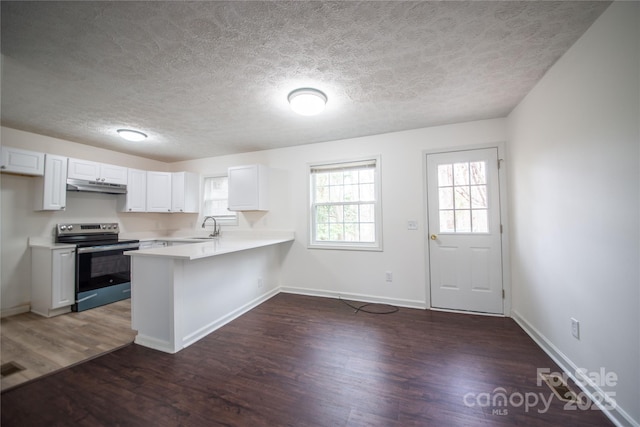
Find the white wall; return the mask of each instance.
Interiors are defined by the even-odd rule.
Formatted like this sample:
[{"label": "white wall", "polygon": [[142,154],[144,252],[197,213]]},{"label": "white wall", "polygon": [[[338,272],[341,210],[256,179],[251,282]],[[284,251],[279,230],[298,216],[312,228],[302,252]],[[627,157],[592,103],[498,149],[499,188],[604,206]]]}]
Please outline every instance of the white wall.
[{"label": "white wall", "polygon": [[[32,236],[51,237],[56,223],[65,222],[82,222],[99,221],[120,222],[123,232],[154,230],[163,230],[170,227],[170,215],[123,213],[117,212],[115,195],[67,192],[67,206],[65,211],[33,211],[35,182],[33,177],[6,174],[0,174],[1,196],[0,248],[1,266],[1,308],[3,316],[27,308],[30,300],[31,262],[30,251],[27,244],[28,238]],[[166,170],[168,166],[164,163],[62,140],[1,127],[2,145],[137,168],[152,170]],[[196,215],[189,215],[192,219]]]},{"label": "white wall", "polygon": [[[1,131],[3,145],[150,170],[192,171],[205,175],[225,173],[229,166],[262,162],[270,167],[270,211],[241,213],[238,226],[230,229],[286,229],[295,231],[297,238],[289,254],[282,273],[282,284],[287,287],[322,294],[356,296],[366,299],[382,299],[400,304],[421,307],[429,306],[426,284],[423,156],[426,150],[504,142],[506,138],[506,124],[504,118],[401,132],[274,150],[188,161],[169,164],[3,127]],[[119,213],[115,195],[67,192],[67,210],[60,212],[33,212],[34,178],[3,173],[0,177],[2,190],[1,203],[2,311],[5,315],[29,306],[31,258],[27,243],[30,236],[52,236],[55,224],[62,222],[112,221],[119,222],[123,233],[132,234],[186,232],[200,232],[201,219],[195,214]],[[307,250],[308,199],[308,163],[345,159],[370,154],[381,155],[384,252]],[[417,220],[420,225],[419,231],[407,231],[407,220]],[[384,271],[393,271],[393,284],[385,282]]]},{"label": "white wall", "polygon": [[[584,35],[552,68],[509,117],[510,134],[508,148],[509,168],[513,305],[513,315],[538,336],[567,366],[585,368],[591,372],[603,368],[618,375],[619,381],[615,387],[601,387],[614,393],[622,411],[622,424],[640,422],[640,345],[638,333],[640,322],[639,268],[640,120],[640,61],[639,52],[640,3],[613,3]],[[570,317],[580,320],[580,340],[573,338],[570,331]]]},{"label": "white wall", "polygon": [[[228,166],[260,162],[271,167],[270,198],[270,210],[266,213],[246,213],[240,215],[240,228],[294,229],[296,238],[283,266],[282,283],[284,287],[317,294],[330,295],[357,296],[365,300],[386,300],[409,306],[425,307],[428,303],[426,288],[426,279],[423,157],[426,150],[443,149],[480,144],[505,142],[506,126],[504,118],[415,130],[231,156],[226,156],[172,164],[173,170],[193,170],[205,174],[225,171]],[[308,163],[352,158],[364,155],[381,155],[382,181],[383,252],[307,249],[308,237]],[[418,220],[419,231],[407,231],[407,220]],[[393,272],[393,284],[385,283],[385,271]]]}]

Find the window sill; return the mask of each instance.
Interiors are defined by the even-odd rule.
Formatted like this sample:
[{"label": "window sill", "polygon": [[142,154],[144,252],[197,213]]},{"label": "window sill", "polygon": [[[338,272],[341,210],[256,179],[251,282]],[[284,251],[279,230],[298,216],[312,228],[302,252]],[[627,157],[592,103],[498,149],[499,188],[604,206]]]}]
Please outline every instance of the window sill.
[{"label": "window sill", "polygon": [[361,251],[382,252],[383,250],[382,245],[369,245],[361,244],[363,245],[351,244],[344,244],[328,243],[324,244],[312,243],[313,244],[308,244],[307,248],[310,249],[333,250]]}]

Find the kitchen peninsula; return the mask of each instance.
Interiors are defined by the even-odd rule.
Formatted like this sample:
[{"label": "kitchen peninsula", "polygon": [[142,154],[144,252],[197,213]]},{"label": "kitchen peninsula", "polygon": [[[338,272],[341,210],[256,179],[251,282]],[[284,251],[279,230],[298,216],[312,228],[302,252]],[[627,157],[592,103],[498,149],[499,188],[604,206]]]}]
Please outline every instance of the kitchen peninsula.
[{"label": "kitchen peninsula", "polygon": [[294,232],[264,232],[259,234],[235,236],[206,240],[176,238],[171,240],[190,244],[126,252],[132,258],[131,271],[132,329],[137,331],[135,343],[169,353],[176,353],[278,293],[280,267],[285,254],[294,238]]}]

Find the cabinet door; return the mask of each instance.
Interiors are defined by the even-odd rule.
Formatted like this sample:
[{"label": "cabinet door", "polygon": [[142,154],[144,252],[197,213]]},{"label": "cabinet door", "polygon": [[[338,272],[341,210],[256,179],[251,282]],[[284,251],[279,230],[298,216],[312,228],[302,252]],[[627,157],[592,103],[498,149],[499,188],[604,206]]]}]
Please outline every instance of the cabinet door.
[{"label": "cabinet door", "polygon": [[121,210],[128,212],[146,212],[147,176],[147,172],[142,170],[128,169],[127,188],[127,192],[125,196],[125,205]]},{"label": "cabinet door", "polygon": [[267,168],[262,165],[249,165],[245,166],[232,167],[228,169],[229,196],[229,210],[236,211],[268,210],[267,203]]},{"label": "cabinet door", "polygon": [[99,181],[101,177],[100,167],[100,163],[85,160],[81,160],[77,159],[69,158],[68,165],[68,178],[75,179],[79,179],[93,181]]},{"label": "cabinet door", "polygon": [[7,172],[27,175],[42,176],[44,173],[44,153],[35,152],[27,150],[23,150],[10,147],[5,147],[1,147],[2,162],[0,168],[1,172]]},{"label": "cabinet door", "polygon": [[46,154],[45,159],[45,164],[44,177],[39,179],[37,183],[36,196],[36,210],[64,210],[66,205],[66,188],[67,166],[67,157]]},{"label": "cabinet door", "polygon": [[146,196],[148,212],[171,212],[171,198],[172,194],[171,179],[172,177],[170,172],[161,172],[149,171],[147,174],[147,192]]},{"label": "cabinet door", "polygon": [[172,212],[197,213],[199,212],[200,202],[200,178],[199,174],[190,172],[177,172],[172,174]]},{"label": "cabinet door", "polygon": [[172,188],[172,196],[171,200],[172,206],[172,212],[184,212],[185,204],[185,173],[183,172],[172,173],[172,180],[171,184]]},{"label": "cabinet door", "polygon": [[101,182],[128,185],[128,170],[124,167],[107,164],[100,164],[100,178]]},{"label": "cabinet door", "polygon": [[51,307],[52,309],[68,306],[74,304],[75,294],[75,248],[70,249],[61,249],[52,251],[52,296]]}]

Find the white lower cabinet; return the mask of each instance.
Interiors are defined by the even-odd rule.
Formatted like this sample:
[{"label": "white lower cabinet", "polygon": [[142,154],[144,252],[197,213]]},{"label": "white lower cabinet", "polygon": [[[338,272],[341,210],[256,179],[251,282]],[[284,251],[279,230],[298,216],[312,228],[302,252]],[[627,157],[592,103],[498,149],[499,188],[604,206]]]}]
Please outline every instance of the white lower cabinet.
[{"label": "white lower cabinet", "polygon": [[75,275],[76,247],[55,249],[40,247],[32,247],[32,254],[31,311],[46,317],[50,317],[71,311],[71,307],[75,301]]},{"label": "white lower cabinet", "polygon": [[44,176],[40,177],[36,177],[35,190],[35,210],[64,210],[66,206],[66,199],[67,157],[46,154],[45,159]]}]

